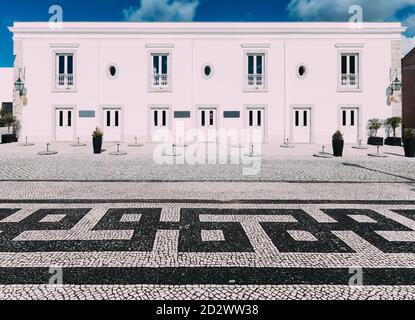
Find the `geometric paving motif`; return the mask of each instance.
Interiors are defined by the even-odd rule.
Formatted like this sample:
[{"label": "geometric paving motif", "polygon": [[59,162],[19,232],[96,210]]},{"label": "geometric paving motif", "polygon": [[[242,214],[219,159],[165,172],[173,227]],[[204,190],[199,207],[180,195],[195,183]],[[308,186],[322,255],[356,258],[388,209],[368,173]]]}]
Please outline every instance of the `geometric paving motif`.
[{"label": "geometric paving motif", "polygon": [[167,204],[156,208],[110,208],[98,206],[75,208],[38,209],[30,212],[25,209],[0,209],[0,284],[41,284],[49,277],[48,268],[57,264],[64,269],[66,284],[180,284],[184,285],[203,284],[260,284],[280,285],[305,284],[347,284],[350,278],[349,269],[353,267],[362,267],[365,272],[365,285],[415,285],[415,215],[413,210],[392,210],[385,214],[369,209],[315,209],[310,213],[302,209],[261,209],[195,208],[187,207],[179,209],[180,220],[172,216],[171,221],[161,214],[169,210]]}]

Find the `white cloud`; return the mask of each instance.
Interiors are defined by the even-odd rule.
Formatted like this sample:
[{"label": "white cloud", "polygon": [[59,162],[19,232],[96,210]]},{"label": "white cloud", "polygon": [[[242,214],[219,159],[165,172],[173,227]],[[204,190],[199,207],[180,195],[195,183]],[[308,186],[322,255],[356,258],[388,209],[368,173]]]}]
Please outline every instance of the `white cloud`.
[{"label": "white cloud", "polygon": [[[360,5],[363,9],[363,16],[365,21],[400,21],[396,16],[403,9],[415,6],[415,0],[326,0],[291,0],[286,9],[290,16],[297,19],[305,21],[349,21],[351,14],[349,14],[349,8],[353,5]],[[402,45],[402,52],[405,56],[415,45],[415,14],[411,14],[403,19],[402,24],[408,28],[406,35],[403,36]]]},{"label": "white cloud", "polygon": [[317,21],[348,21],[350,17],[349,10],[350,6],[355,5],[361,5],[363,9],[364,19],[366,21],[382,21],[386,19],[393,18],[397,12],[407,7],[415,5],[415,0],[333,0],[291,0],[287,8],[290,15],[295,18],[308,21],[312,20]]},{"label": "white cloud", "polygon": [[126,21],[149,21],[154,22],[158,21],[162,22],[171,21],[193,21],[197,8],[199,5],[199,0],[140,0],[139,6],[134,6],[123,10],[123,14]]},{"label": "white cloud", "polygon": [[403,56],[404,56],[412,50],[415,46],[415,37],[411,37],[403,36],[403,38],[401,46]]}]

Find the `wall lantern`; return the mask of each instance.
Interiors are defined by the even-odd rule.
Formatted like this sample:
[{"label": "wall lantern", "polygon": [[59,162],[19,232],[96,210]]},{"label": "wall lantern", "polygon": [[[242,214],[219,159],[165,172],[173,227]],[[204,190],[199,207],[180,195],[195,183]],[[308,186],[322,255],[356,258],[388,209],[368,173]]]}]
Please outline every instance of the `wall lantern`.
[{"label": "wall lantern", "polygon": [[19,77],[17,81],[14,84],[15,91],[19,93],[20,97],[22,97],[25,87],[24,89],[24,84],[20,77]]},{"label": "wall lantern", "polygon": [[399,91],[401,90],[403,85],[401,80],[399,80],[400,76],[398,69],[393,70],[395,71],[391,70],[390,78],[391,83],[390,87],[395,93],[395,91]]},{"label": "wall lantern", "polygon": [[398,78],[397,76],[395,79],[395,80],[392,81],[391,86],[392,90],[395,91],[400,91],[402,88],[402,83]]}]

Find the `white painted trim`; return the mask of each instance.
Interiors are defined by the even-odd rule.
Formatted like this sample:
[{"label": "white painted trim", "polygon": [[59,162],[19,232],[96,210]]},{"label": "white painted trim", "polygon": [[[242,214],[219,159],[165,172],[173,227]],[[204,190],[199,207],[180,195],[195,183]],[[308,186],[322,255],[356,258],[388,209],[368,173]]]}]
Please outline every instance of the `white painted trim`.
[{"label": "white painted trim", "polygon": [[295,110],[302,110],[309,109],[311,118],[310,121],[310,142],[305,144],[311,144],[315,143],[315,105],[313,104],[305,104],[303,105],[290,105],[290,117],[289,115],[290,127],[289,142],[294,144],[294,131],[295,121],[294,114]]},{"label": "white painted trim", "polygon": [[276,35],[309,34],[346,34],[357,35],[378,34],[399,35],[407,30],[398,22],[387,22],[363,23],[363,27],[358,29],[351,29],[349,22],[326,22],[318,23],[314,22],[308,23],[304,22],[294,23],[198,23],[152,23],[132,22],[128,23],[106,22],[64,22],[64,28],[57,30],[50,29],[49,23],[39,22],[15,22],[13,27],[8,27],[10,31],[20,38],[31,36],[38,34],[46,34],[55,37],[64,34],[99,34],[103,35],[126,34],[133,34],[139,37],[144,34],[184,34],[188,35],[205,34],[210,34],[214,35],[225,34],[234,35],[238,34],[249,35]]},{"label": "white painted trim", "polygon": [[[121,131],[120,136],[120,140],[119,142],[123,142],[125,137],[125,118],[124,105],[110,104],[101,104],[99,110],[99,126],[98,126],[105,134],[105,130],[104,119],[105,121],[104,114],[104,110],[120,110],[120,127]],[[112,142],[116,142],[118,141],[110,141]],[[105,136],[104,138],[104,143],[105,141]]]},{"label": "white painted trim", "polygon": [[365,144],[365,141],[363,139],[364,135],[363,130],[364,126],[363,121],[362,110],[363,108],[361,104],[340,104],[342,105],[338,105],[337,116],[338,125],[337,126],[338,130],[341,131],[342,125],[342,111],[345,109],[357,109],[358,111],[357,118],[358,116],[357,125],[358,123],[357,134],[357,139],[356,143],[357,143],[361,140],[362,140],[362,144]]},{"label": "white painted trim", "polygon": [[81,46],[77,43],[51,43],[50,46],[52,48],[65,49],[69,48],[76,49],[80,47]]},{"label": "white painted trim", "polygon": [[[147,65],[147,92],[152,93],[156,93],[161,92],[163,93],[168,92],[172,92],[173,90],[173,54],[172,50],[154,49],[150,49],[148,50]],[[152,56],[155,54],[164,54],[168,55],[168,86],[165,88],[159,89],[161,88],[153,88],[151,84],[152,78],[151,78],[153,70],[153,63]]]},{"label": "white painted trim", "polygon": [[76,141],[77,135],[77,121],[78,117],[77,112],[77,105],[52,105],[52,134],[53,142],[57,142],[56,135],[56,114],[57,110],[72,110],[73,114],[72,121],[73,133],[73,137],[72,141],[59,141],[62,142],[72,142]]},{"label": "white painted trim", "polygon": [[256,110],[260,109],[264,110],[264,116],[265,118],[263,122],[264,126],[263,131],[264,129],[264,139],[263,143],[266,144],[268,143],[269,139],[268,131],[269,123],[270,120],[268,114],[268,105],[264,104],[257,104],[259,105],[251,104],[245,104],[243,107],[243,129],[245,130],[249,130],[248,117],[248,111],[251,110]]},{"label": "white painted trim", "polygon": [[[337,52],[337,92],[363,92],[363,51],[359,49],[355,50],[351,49],[339,49]],[[341,85],[341,65],[342,63],[341,58],[342,54],[357,54],[358,56],[358,69],[359,81],[359,85],[357,88],[345,87]]]},{"label": "white painted trim", "polygon": [[160,48],[158,49],[170,48],[174,48],[175,46],[175,44],[171,43],[146,43],[145,46],[146,48],[151,49],[155,49]]},{"label": "white painted trim", "polygon": [[[55,49],[57,50],[52,50],[52,69],[51,67],[52,73],[52,93],[76,93],[77,91],[77,72],[78,74],[77,67],[77,50],[73,49],[70,50],[66,49]],[[72,88],[70,89],[62,89],[58,88],[56,83],[57,67],[57,56],[58,54],[62,54],[73,55],[73,81],[74,83]]]},{"label": "white painted trim", "polygon": [[[267,93],[268,91],[268,70],[269,72],[268,63],[268,50],[263,49],[253,50],[255,49],[250,49],[248,50],[244,50],[243,53],[243,61],[244,65],[243,68],[244,72],[243,77],[243,92],[250,93]],[[264,74],[264,78],[265,84],[263,89],[253,89],[248,86],[248,56],[249,54],[253,54],[264,55],[264,64],[263,68]]]},{"label": "white painted trim", "polygon": [[339,43],[334,46],[339,49],[356,48],[364,48],[365,44],[363,43]]},{"label": "white painted trim", "polygon": [[241,47],[244,48],[250,49],[254,48],[259,49],[267,49],[271,47],[271,44],[267,43],[256,43],[258,44],[252,43],[248,43],[244,44],[241,44]]},{"label": "white painted trim", "polygon": [[147,106],[147,141],[152,144],[152,131],[153,127],[152,120],[152,111],[155,110],[166,110],[169,112],[167,113],[168,119],[167,128],[172,134],[173,122],[173,113],[172,108],[173,110],[173,105],[157,104],[151,104]]}]

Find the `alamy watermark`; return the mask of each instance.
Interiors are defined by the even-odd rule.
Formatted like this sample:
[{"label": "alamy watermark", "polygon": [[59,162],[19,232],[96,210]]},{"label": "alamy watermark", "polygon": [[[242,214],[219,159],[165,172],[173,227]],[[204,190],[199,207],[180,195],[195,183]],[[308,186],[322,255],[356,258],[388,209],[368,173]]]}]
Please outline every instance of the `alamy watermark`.
[{"label": "alamy watermark", "polygon": [[55,266],[49,268],[49,276],[50,274],[49,283],[47,283],[51,286],[62,286],[63,284],[63,268],[61,267]]},{"label": "alamy watermark", "polygon": [[156,164],[161,165],[233,165],[242,166],[242,175],[251,176],[260,174],[262,165],[262,158],[263,130],[258,129],[246,130],[237,130],[233,129],[229,130],[205,130],[199,129],[185,130],[183,124],[177,122],[174,134],[171,130],[156,130],[153,134],[153,141],[158,143],[153,152],[153,159]]},{"label": "alamy watermark", "polygon": [[49,28],[53,30],[56,30],[63,29],[63,9],[61,6],[57,5],[53,5],[49,7],[49,11],[48,11],[51,16],[49,20]]},{"label": "alamy watermark", "polygon": [[352,275],[350,279],[349,280],[349,286],[352,287],[358,288],[363,286],[364,277],[363,274],[363,268],[361,267],[353,267],[349,269],[349,274]]}]

